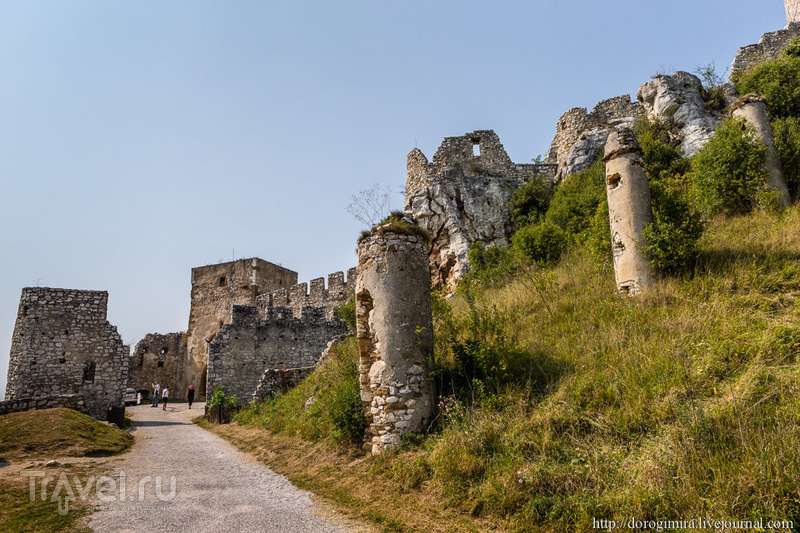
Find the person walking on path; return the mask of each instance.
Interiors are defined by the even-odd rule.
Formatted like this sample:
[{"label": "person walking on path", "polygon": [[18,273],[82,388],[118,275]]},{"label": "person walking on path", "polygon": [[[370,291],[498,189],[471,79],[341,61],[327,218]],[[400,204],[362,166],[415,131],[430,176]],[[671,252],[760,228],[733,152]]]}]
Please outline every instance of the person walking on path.
[{"label": "person walking on path", "polygon": [[188,408],[191,409],[193,401],[194,401],[195,393],[193,386],[194,385],[190,385],[187,391],[186,397],[188,404]]},{"label": "person walking on path", "polygon": [[159,383],[155,383],[154,385],[153,383],[153,391],[154,389],[153,395],[152,406],[150,407],[158,407],[158,402],[160,391],[160,385]]},{"label": "person walking on path", "polygon": [[169,390],[167,386],[165,385],[163,389],[162,396],[162,404],[163,402],[162,410],[166,411],[166,407],[169,399]]}]

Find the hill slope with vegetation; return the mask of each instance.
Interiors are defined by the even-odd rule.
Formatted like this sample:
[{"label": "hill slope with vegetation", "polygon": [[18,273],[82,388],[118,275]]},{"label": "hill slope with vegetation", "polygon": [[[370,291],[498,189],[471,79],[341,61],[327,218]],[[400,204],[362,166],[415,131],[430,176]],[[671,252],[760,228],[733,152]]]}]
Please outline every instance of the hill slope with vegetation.
[{"label": "hill slope with vegetation", "polygon": [[[438,417],[427,434],[408,437],[401,448],[374,459],[357,455],[361,423],[355,343],[344,345],[300,387],[271,401],[249,407],[238,416],[239,425],[267,429],[282,439],[303,439],[337,452],[310,454],[318,460],[303,471],[284,468],[290,477],[381,524],[388,531],[452,531],[502,529],[513,531],[591,531],[596,519],[771,519],[800,521],[800,424],[800,208],[778,209],[765,185],[764,148],[745,123],[730,118],[697,156],[685,160],[668,123],[638,122],[636,128],[653,196],[654,223],[647,229],[648,256],[661,275],[655,285],[636,299],[614,294],[603,164],[570,177],[553,191],[539,185],[523,186],[510,203],[517,232],[507,249],[474,246],[470,258],[473,270],[451,298],[433,294],[436,348],[433,375],[440,395]],[[800,48],[795,42],[781,59],[757,67],[736,80],[740,94],[757,93],[767,98],[780,156],[794,200],[798,188]],[[288,445],[267,454],[279,471]]]}]

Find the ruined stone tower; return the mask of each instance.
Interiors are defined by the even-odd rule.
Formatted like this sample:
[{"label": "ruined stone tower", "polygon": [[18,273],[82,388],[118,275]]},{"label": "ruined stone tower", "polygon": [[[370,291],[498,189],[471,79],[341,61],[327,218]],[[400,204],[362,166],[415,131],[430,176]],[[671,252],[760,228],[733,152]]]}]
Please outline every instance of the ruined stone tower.
[{"label": "ruined stone tower", "polygon": [[205,387],[209,345],[223,325],[231,322],[234,305],[256,306],[257,296],[297,284],[297,273],[293,271],[257,258],[252,258],[194,268],[192,273],[191,305],[188,329],[187,358],[181,389],[185,389],[192,383],[198,391],[199,398],[205,394]]},{"label": "ruined stone tower", "polygon": [[[128,376],[129,347],[124,345],[116,328],[107,321],[108,292],[102,291],[86,291],[35,287],[23,289],[11,345],[6,401],[21,401],[27,398],[53,399],[80,397],[79,408],[98,420],[108,420],[109,409],[124,409],[123,395]],[[59,401],[50,401],[47,406],[59,405]],[[73,401],[61,403],[72,406]]]},{"label": "ruined stone tower", "polygon": [[764,99],[754,95],[749,95],[740,99],[732,108],[732,115],[743,118],[748,124],[752,125],[761,140],[762,144],[766,146],[767,150],[765,165],[769,175],[768,184],[778,195],[779,199],[784,206],[789,206],[791,203],[789,191],[787,187],[775,144],[773,133]]},{"label": "ruined stone tower", "polygon": [[784,0],[786,11],[787,20],[788,24],[800,22],[800,0]]},{"label": "ruined stone tower", "polygon": [[433,343],[428,260],[428,244],[426,236],[408,221],[395,221],[377,227],[359,242],[356,293],[357,336],[360,355],[359,365],[361,396],[365,406],[366,429],[363,447],[376,454],[399,444],[403,434],[422,430],[431,420],[434,404],[434,385],[427,379]]},{"label": "ruined stone tower", "polygon": [[155,333],[148,334],[140,341],[136,345],[130,357],[128,387],[134,389],[142,394],[143,399],[151,398],[153,382],[171,387],[175,393],[183,393],[175,387],[181,387],[183,382],[183,374],[186,365],[187,339],[185,332],[163,334]]},{"label": "ruined stone tower", "polygon": [[538,179],[551,185],[557,165],[541,164],[515,164],[509,157],[495,132],[490,130],[478,130],[459,137],[446,137],[430,161],[416,148],[408,154],[405,211],[434,237],[430,251],[431,282],[434,287],[452,286],[469,270],[468,260],[469,246],[479,240],[486,245],[506,246],[511,233],[509,209],[507,205],[513,191],[523,184]]},{"label": "ruined stone tower", "polygon": [[645,226],[653,220],[649,186],[642,159],[642,152],[632,131],[627,128],[620,128],[611,132],[606,143],[604,161],[606,168],[606,180],[612,243],[613,259],[617,288],[620,293],[636,294],[651,284],[653,279],[653,269],[641,250],[646,243],[643,233]]}]

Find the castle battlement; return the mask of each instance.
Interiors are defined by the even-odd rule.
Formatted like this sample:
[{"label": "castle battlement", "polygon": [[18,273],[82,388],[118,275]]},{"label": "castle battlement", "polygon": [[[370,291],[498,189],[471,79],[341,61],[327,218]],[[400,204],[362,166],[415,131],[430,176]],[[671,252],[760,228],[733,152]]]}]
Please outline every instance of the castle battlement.
[{"label": "castle battlement", "polygon": [[352,268],[347,271],[346,279],[344,272],[340,271],[328,275],[326,288],[325,278],[320,277],[312,280],[308,283],[301,283],[257,296],[256,305],[260,317],[265,320],[271,308],[289,308],[293,310],[294,316],[299,317],[306,312],[303,308],[323,308],[327,317],[332,318],[332,307],[345,303],[353,295],[356,277],[356,269]]}]

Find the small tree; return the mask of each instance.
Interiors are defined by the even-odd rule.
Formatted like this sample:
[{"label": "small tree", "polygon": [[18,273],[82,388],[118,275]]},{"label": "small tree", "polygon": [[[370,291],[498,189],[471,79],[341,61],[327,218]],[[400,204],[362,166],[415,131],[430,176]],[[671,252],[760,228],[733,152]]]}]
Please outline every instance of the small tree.
[{"label": "small tree", "polygon": [[759,193],[764,190],[767,174],[764,165],[766,154],[766,147],[760,142],[751,126],[747,125],[743,119],[733,118],[724,122],[705,146],[691,161],[692,172],[691,177],[694,196],[699,207],[707,214],[723,213],[727,215],[748,213],[757,206]]},{"label": "small tree", "polygon": [[362,190],[356,194],[351,196],[351,203],[347,206],[347,210],[357,220],[366,226],[370,228],[388,216],[391,211],[391,189],[376,183],[370,187]]}]

